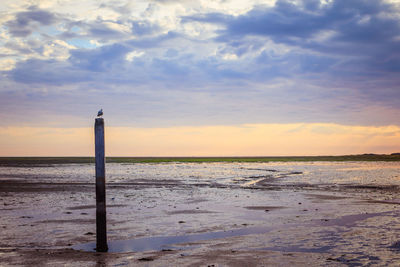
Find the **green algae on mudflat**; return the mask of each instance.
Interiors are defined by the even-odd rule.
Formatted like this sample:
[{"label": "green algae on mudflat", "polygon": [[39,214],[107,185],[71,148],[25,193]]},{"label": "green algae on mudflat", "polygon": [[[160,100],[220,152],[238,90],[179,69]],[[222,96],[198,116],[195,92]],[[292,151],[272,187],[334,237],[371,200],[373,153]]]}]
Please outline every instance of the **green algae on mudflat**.
[{"label": "green algae on mudflat", "polygon": [[[172,162],[193,163],[216,162],[301,162],[324,161],[400,161],[400,155],[395,153],[390,155],[386,154],[369,154],[353,155],[331,156],[284,156],[248,157],[107,157],[107,163],[165,163]],[[59,164],[75,164],[94,163],[94,157],[0,157],[0,166],[13,166],[36,165]]]}]

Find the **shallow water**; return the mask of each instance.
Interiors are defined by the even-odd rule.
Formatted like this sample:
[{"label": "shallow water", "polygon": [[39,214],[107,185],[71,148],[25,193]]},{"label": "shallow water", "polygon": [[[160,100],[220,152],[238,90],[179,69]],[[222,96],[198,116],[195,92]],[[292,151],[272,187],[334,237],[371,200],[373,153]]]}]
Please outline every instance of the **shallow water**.
[{"label": "shallow water", "polygon": [[[351,260],[358,264],[369,264],[377,261],[381,265],[390,264],[399,257],[398,250],[389,249],[400,240],[398,220],[400,199],[400,162],[273,162],[267,163],[204,163],[106,164],[108,237],[112,251],[140,251],[185,248],[189,250],[203,249],[212,240],[218,239],[229,240],[235,238],[241,241],[229,243],[229,249],[244,251],[259,250],[313,253],[331,253],[337,261]],[[95,238],[94,164],[63,164],[59,165],[28,167],[0,167],[0,229],[0,247],[25,249],[38,248],[76,248],[93,250]]]},{"label": "shallow water", "polygon": [[[224,231],[212,232],[175,236],[160,236],[134,239],[130,240],[117,240],[108,242],[108,252],[136,252],[160,250],[180,249],[179,244],[206,240],[223,238],[247,235],[256,234],[261,234],[266,233],[274,229],[273,227],[250,227]],[[74,245],[72,249],[88,251],[95,251],[96,247],[95,241],[90,243]],[[181,247],[186,249],[187,247]]]},{"label": "shallow water", "polygon": [[[181,249],[189,249],[193,247],[191,245],[187,246],[181,244],[189,243],[214,239],[227,238],[240,236],[265,234],[269,232],[278,230],[282,227],[277,225],[267,227],[263,226],[255,227],[249,227],[230,230],[192,234],[173,236],[160,236],[122,240],[116,240],[108,242],[108,252],[131,252],[154,251]],[[325,227],[329,226],[342,227],[353,227],[357,226],[357,222],[365,220],[369,218],[386,215],[391,215],[391,212],[381,212],[379,213],[348,215],[335,219],[326,221],[324,220],[317,220],[310,223],[303,223],[303,226],[309,226]],[[334,240],[330,237],[329,241],[331,241],[329,245],[315,248],[305,248],[301,246],[278,247],[274,247],[262,248],[268,250],[291,252],[327,252],[331,249],[335,248]],[[92,252],[96,250],[96,242],[89,242],[91,243],[79,244],[72,246],[73,249]],[[285,227],[294,227],[295,225],[289,224]],[[394,248],[392,245],[390,248]]]},{"label": "shallow water", "polygon": [[[269,163],[179,163],[137,164],[112,163],[106,164],[106,177],[107,183],[136,182],[152,180],[161,182],[166,181],[179,182],[185,184],[232,185],[249,186],[254,185],[255,181],[268,179],[268,184],[295,184],[324,185],[353,184],[400,185],[400,162],[291,162],[287,163],[279,162]],[[0,181],[6,179],[19,179],[31,182],[40,182],[87,183],[94,183],[94,168],[92,164],[58,164],[41,167],[0,167]]]}]

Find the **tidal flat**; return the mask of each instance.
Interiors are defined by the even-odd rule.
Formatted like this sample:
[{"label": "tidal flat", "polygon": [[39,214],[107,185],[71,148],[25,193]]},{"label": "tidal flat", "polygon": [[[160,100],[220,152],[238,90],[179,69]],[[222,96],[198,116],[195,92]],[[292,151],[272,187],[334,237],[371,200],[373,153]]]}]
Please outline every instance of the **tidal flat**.
[{"label": "tidal flat", "polygon": [[192,161],[154,161],[110,160],[106,165],[107,195],[107,213],[109,253],[95,253],[95,183],[94,164],[85,160],[68,160],[64,158],[7,160],[2,157],[0,164],[0,260],[1,266],[184,266],[288,266],[362,266],[366,265],[395,266],[400,262],[400,165],[399,161],[375,161],[309,160],[287,161],[260,160]]}]

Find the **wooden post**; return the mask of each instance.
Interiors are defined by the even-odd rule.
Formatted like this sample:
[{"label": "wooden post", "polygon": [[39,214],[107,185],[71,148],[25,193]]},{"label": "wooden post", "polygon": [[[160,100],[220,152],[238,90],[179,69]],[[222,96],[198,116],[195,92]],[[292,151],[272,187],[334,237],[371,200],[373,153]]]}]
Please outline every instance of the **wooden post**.
[{"label": "wooden post", "polygon": [[106,221],[106,204],[105,181],[105,154],[104,131],[104,118],[95,118],[95,146],[96,178],[96,252],[107,252],[108,250],[107,240]]}]

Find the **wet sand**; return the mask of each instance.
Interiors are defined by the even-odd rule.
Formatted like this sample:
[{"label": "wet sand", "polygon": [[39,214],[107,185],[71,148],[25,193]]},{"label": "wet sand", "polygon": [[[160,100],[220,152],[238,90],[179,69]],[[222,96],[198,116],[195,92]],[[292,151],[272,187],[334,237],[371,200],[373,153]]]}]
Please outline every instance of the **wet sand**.
[{"label": "wet sand", "polygon": [[[398,221],[400,214],[400,190],[398,185],[345,183],[341,184],[276,182],[274,178],[292,174],[288,172],[267,170],[268,175],[249,175],[245,177],[231,177],[232,182],[204,181],[182,181],[178,179],[156,179],[146,178],[109,183],[107,187],[107,216],[110,247],[122,252],[97,253],[89,250],[95,240],[95,213],[94,184],[89,182],[52,182],[42,179],[35,181],[24,176],[1,179],[0,184],[0,254],[1,266],[137,266],[288,266],[362,266],[366,265],[395,266],[400,262],[400,225]],[[133,246],[140,241],[157,248],[140,251]],[[123,241],[123,248],[116,246]],[[156,245],[161,239],[164,243]]]}]

